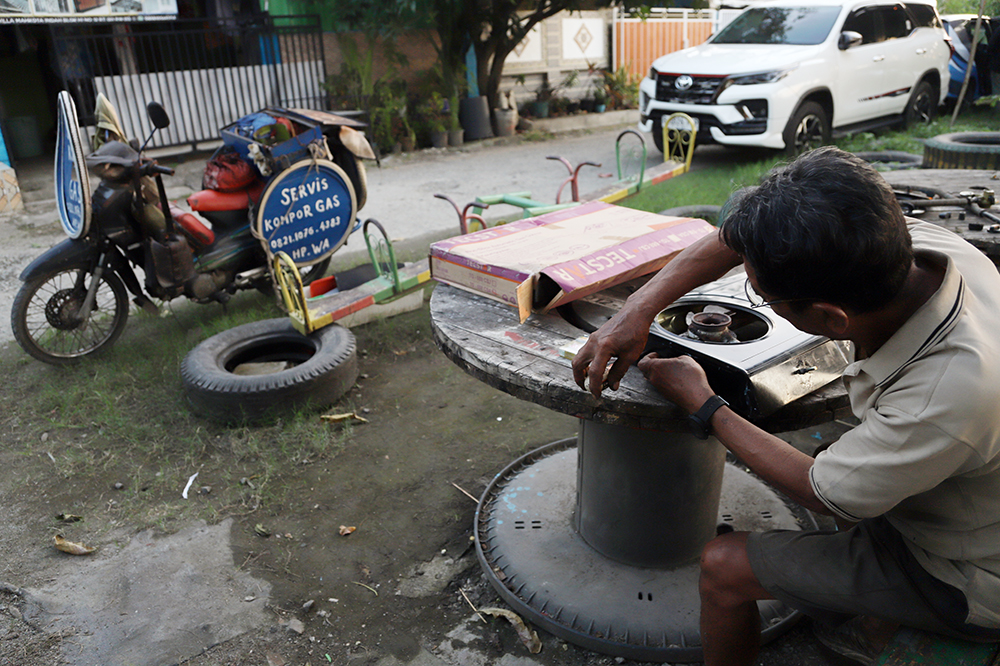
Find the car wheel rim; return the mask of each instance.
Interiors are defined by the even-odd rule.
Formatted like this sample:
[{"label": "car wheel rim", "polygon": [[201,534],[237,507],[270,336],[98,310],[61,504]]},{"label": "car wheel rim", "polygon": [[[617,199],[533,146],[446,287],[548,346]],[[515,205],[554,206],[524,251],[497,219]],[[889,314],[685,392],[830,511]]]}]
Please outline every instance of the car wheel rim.
[{"label": "car wheel rim", "polygon": [[929,123],[931,120],[931,108],[930,95],[924,94],[916,99],[913,107],[911,120],[914,122],[925,123]]},{"label": "car wheel rim", "polygon": [[795,138],[795,143],[796,153],[801,153],[814,148],[821,146],[823,142],[823,137],[822,124],[819,118],[814,115],[806,115],[800,122],[796,129]]}]

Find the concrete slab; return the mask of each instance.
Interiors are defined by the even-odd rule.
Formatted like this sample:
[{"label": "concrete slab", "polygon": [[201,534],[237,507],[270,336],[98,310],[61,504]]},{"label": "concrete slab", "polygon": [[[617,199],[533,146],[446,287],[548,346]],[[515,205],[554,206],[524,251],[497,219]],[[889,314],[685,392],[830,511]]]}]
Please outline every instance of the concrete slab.
[{"label": "concrete slab", "polygon": [[90,556],[67,557],[52,577],[53,583],[43,588],[24,590],[27,620],[49,632],[69,638],[63,644],[63,657],[69,666],[123,666],[134,664],[165,666],[182,662],[212,646],[272,622],[266,610],[271,584],[236,569],[230,545],[231,518],[216,525],[195,524],[167,537],[144,530],[117,552],[106,548]]}]

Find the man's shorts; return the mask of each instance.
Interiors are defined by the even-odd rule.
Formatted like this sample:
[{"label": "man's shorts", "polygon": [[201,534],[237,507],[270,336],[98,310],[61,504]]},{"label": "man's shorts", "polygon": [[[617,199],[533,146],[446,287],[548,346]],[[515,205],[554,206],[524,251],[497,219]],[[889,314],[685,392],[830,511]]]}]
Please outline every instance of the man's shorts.
[{"label": "man's shorts", "polygon": [[1000,630],[975,626],[965,623],[968,613],[967,601],[961,591],[933,577],[920,566],[897,531],[883,517],[863,521],[847,531],[776,531],[750,534],[747,543],[748,556],[753,572],[765,590],[789,606],[826,623],[839,624],[856,615],[867,615],[907,626],[970,640],[985,641],[1000,640]]}]

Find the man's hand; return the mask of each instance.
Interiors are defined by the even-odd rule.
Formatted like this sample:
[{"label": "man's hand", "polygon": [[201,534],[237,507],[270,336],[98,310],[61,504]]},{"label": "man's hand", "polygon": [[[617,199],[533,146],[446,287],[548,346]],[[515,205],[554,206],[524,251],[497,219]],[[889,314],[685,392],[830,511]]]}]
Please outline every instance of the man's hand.
[{"label": "man's hand", "polygon": [[[629,315],[626,310],[622,310],[589,337],[588,341],[575,356],[572,363],[574,378],[581,389],[588,390],[598,399],[605,385],[615,391],[631,364],[638,359],[645,347],[651,321],[638,321],[639,317]],[[615,357],[614,363],[609,369],[608,364]]]},{"label": "man's hand", "polygon": [[[718,233],[709,233],[681,252],[642,287],[628,298],[623,309],[594,333],[572,361],[574,378],[581,389],[588,390],[598,399],[605,385],[616,391],[630,365],[636,362],[644,349],[651,325],[656,314],[695,287],[719,278],[742,262],[742,258],[726,246]],[[614,364],[607,367],[613,358]]]},{"label": "man's hand", "polygon": [[694,413],[715,393],[709,384],[704,369],[691,357],[686,355],[672,358],[661,358],[654,352],[639,360],[638,368],[663,396],[689,413]]}]

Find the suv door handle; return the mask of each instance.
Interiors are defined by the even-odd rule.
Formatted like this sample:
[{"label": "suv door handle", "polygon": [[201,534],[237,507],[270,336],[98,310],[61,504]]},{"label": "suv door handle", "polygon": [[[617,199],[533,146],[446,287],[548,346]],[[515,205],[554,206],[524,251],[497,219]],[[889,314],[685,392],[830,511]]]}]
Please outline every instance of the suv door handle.
[{"label": "suv door handle", "polygon": [[873,57],[873,62],[880,62],[884,60],[884,56],[882,55],[878,55]]},{"label": "suv door handle", "polygon": [[919,55],[923,55],[927,53],[928,49],[926,48],[920,48],[916,50],[916,54]]}]

